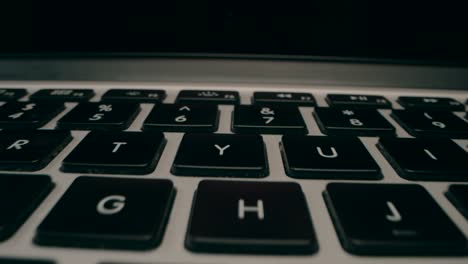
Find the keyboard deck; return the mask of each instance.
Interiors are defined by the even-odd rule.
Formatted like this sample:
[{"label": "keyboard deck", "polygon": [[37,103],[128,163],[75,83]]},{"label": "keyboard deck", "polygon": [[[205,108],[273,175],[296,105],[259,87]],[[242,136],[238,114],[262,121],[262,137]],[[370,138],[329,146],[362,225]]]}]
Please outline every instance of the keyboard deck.
[{"label": "keyboard deck", "polygon": [[[13,94],[7,110],[0,105],[1,146],[0,159],[2,185],[20,186],[33,176],[36,183],[28,189],[31,197],[16,228],[0,244],[0,263],[15,263],[1,258],[42,260],[60,263],[346,263],[468,263],[468,229],[467,206],[461,198],[466,197],[468,176],[467,164],[468,138],[466,106],[468,91],[450,91],[345,87],[290,87],[225,85],[221,86],[147,83],[90,83],[0,82],[0,99],[4,88],[26,89],[26,95],[17,89],[19,100]],[[28,157],[10,154],[25,149],[30,144],[37,144]],[[37,129],[58,131],[45,139],[33,131]],[[34,94],[46,88],[53,89],[56,96],[64,99],[50,99],[50,93]],[[29,113],[41,107],[45,122]],[[109,89],[117,89],[109,97],[103,96]],[[342,104],[345,99],[355,102],[352,106]],[[436,100],[442,97],[452,98],[456,101]],[[24,118],[26,123],[11,123]],[[130,100],[121,100],[127,96],[136,97]],[[411,140],[396,140],[394,136]]]}]

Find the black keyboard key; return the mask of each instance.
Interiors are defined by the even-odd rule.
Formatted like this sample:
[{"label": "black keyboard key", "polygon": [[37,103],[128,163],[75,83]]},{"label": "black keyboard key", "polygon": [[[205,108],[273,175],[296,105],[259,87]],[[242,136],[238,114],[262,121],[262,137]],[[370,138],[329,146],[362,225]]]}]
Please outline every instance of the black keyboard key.
[{"label": "black keyboard key", "polygon": [[316,104],[314,97],[309,93],[301,93],[279,92],[254,92],[253,97],[253,103],[262,105],[263,104],[272,104],[274,105],[279,104],[283,104],[301,106],[315,106]]},{"label": "black keyboard key", "polygon": [[172,182],[168,180],[79,177],[74,182],[37,229],[35,240],[36,244],[43,245],[100,248],[144,250],[157,247],[161,242],[172,205],[175,194],[175,190]]},{"label": "black keyboard key", "polygon": [[92,89],[41,89],[35,93],[30,96],[30,100],[35,101],[50,101],[71,102],[80,102],[87,101],[92,98],[95,94]]},{"label": "black keyboard key", "polygon": [[38,128],[46,124],[62,111],[65,109],[63,103],[53,103],[17,102],[8,102],[0,107],[0,128],[23,129],[27,129]]},{"label": "black keyboard key", "polygon": [[211,104],[205,105],[201,104],[193,105],[169,104],[162,104],[154,107],[144,122],[143,126],[143,130],[154,130],[180,132],[213,132],[217,130],[218,126],[219,113],[217,105]]},{"label": "black keyboard key", "polygon": [[131,123],[140,111],[140,106],[136,103],[118,103],[88,102],[86,103],[80,103],[57,122],[57,127],[62,129],[83,130],[123,130],[129,127]]},{"label": "black keyboard key", "polygon": [[0,101],[13,101],[19,99],[27,94],[26,89],[10,88],[0,88]]},{"label": "black keyboard key", "polygon": [[4,130],[0,132],[0,170],[23,171],[34,171],[42,169],[70,142],[72,138],[70,132],[66,131],[50,130],[20,131],[10,131]]},{"label": "black keyboard key", "polygon": [[367,150],[358,138],[350,137],[341,137],[331,136],[327,137],[319,136],[299,136],[287,135],[282,137],[280,146],[287,175],[295,178],[318,179],[381,179],[380,169]]},{"label": "black keyboard key", "polygon": [[385,97],[381,96],[369,95],[347,94],[327,94],[326,100],[330,106],[334,107],[351,108],[391,108],[391,102],[386,99]]},{"label": "black keyboard key", "polygon": [[441,111],[404,110],[394,110],[392,113],[392,117],[410,134],[414,136],[445,136],[455,138],[468,138],[468,123],[451,112]]},{"label": "black keyboard key", "polygon": [[401,177],[411,180],[468,181],[468,153],[454,142],[448,139],[425,139],[403,138],[381,138],[377,146],[389,162]]},{"label": "black keyboard key", "polygon": [[418,97],[402,96],[398,98],[397,102],[404,107],[410,109],[439,110],[462,111],[465,109],[465,106],[461,103],[451,98],[433,97]]},{"label": "black keyboard key", "polygon": [[53,184],[49,176],[43,175],[10,175],[0,174],[0,237],[0,241],[4,241],[13,235],[16,231],[43,200],[53,188]]},{"label": "black keyboard key", "polygon": [[150,103],[158,103],[162,102],[165,98],[166,94],[164,90],[158,90],[136,89],[110,89],[102,96],[101,101],[110,102],[127,102]]},{"label": "black keyboard key", "polygon": [[395,135],[395,129],[376,109],[354,109],[326,108],[320,107],[315,109],[314,113],[318,126],[323,133],[329,135],[344,135],[367,136]]},{"label": "black keyboard key", "polygon": [[448,191],[446,192],[446,196],[467,220],[468,220],[468,185],[450,185]]},{"label": "black keyboard key", "polygon": [[258,135],[211,134],[185,134],[179,147],[171,172],[176,175],[199,176],[217,176],[224,177],[228,176],[237,177],[262,177],[268,175],[268,168],[264,143],[262,137]]},{"label": "black keyboard key", "polygon": [[164,135],[160,132],[101,132],[95,131],[88,134],[80,143],[63,161],[61,170],[67,172],[98,173],[127,174],[146,174],[152,172],[156,166],[162,151],[166,142]]},{"label": "black keyboard key", "polygon": [[308,132],[298,107],[292,106],[270,106],[248,105],[240,105],[235,107],[233,115],[232,126],[232,131],[238,133],[272,134],[283,134],[288,133],[305,134]]},{"label": "black keyboard key", "polygon": [[239,97],[239,93],[234,91],[222,91],[200,90],[182,90],[178,95],[176,102],[180,104],[205,103],[228,104],[239,104],[240,100]]},{"label": "black keyboard key", "polygon": [[343,248],[350,253],[362,255],[452,255],[466,254],[467,242],[466,238],[436,203],[426,190],[419,185],[387,184],[367,184],[329,183],[324,194],[325,199]]},{"label": "black keyboard key", "polygon": [[253,253],[286,254],[313,254],[318,248],[313,227],[305,198],[300,186],[296,183],[280,182],[245,182],[223,181],[210,181],[206,180],[200,182],[195,196],[185,242],[186,247],[190,250],[200,252]]},{"label": "black keyboard key", "polygon": [[56,263],[50,260],[46,260],[30,259],[24,259],[12,258],[8,258],[0,257],[0,264],[52,264]]}]

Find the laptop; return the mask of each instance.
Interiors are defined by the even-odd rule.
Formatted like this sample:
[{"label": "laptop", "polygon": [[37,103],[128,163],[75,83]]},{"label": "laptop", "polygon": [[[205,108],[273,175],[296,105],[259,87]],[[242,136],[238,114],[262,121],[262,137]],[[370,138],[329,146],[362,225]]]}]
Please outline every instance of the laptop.
[{"label": "laptop", "polygon": [[392,6],[380,8],[364,3],[261,7],[225,2],[211,7],[193,6],[182,9],[146,9],[141,7],[113,13],[35,12],[5,32],[0,51],[0,263],[132,264],[281,263],[468,263],[468,115],[468,73],[466,47],[462,34],[466,21],[455,6]]}]

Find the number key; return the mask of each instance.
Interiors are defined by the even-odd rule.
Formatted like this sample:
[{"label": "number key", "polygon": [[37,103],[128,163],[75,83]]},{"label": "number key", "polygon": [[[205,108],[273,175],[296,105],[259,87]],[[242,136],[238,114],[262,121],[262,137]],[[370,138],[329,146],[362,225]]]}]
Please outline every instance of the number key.
[{"label": "number key", "polygon": [[232,130],[237,133],[258,133],[273,134],[296,133],[304,134],[307,133],[306,127],[298,108],[294,106],[270,106],[248,105],[241,105],[235,107],[233,115]]},{"label": "number key", "polygon": [[468,138],[468,123],[452,113],[453,112],[437,111],[407,110],[394,110],[391,116],[406,130],[413,136],[448,136],[454,138]]},{"label": "number key", "polygon": [[65,108],[63,103],[59,103],[45,102],[41,103],[37,102],[8,102],[0,107],[0,128],[23,129],[28,129],[37,128],[43,126],[53,118]]},{"label": "number key", "polygon": [[395,133],[395,129],[376,109],[354,109],[326,108],[322,107],[315,109],[314,115],[317,121],[319,127],[323,133],[330,135],[353,135],[364,136],[387,135],[392,135]]},{"label": "number key", "polygon": [[57,128],[68,129],[91,130],[95,129],[106,130],[122,130],[127,128],[136,116],[140,110],[139,104],[133,103],[99,103],[94,102],[90,103],[82,103],[78,105],[57,122]]}]

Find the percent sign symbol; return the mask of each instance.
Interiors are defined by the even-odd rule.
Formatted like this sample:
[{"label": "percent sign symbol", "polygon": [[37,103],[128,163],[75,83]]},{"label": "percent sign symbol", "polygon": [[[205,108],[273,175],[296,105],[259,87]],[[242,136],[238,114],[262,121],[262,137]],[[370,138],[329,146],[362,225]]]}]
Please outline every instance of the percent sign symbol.
[{"label": "percent sign symbol", "polygon": [[99,105],[99,107],[98,107],[100,112],[108,112],[112,111],[112,105]]}]

